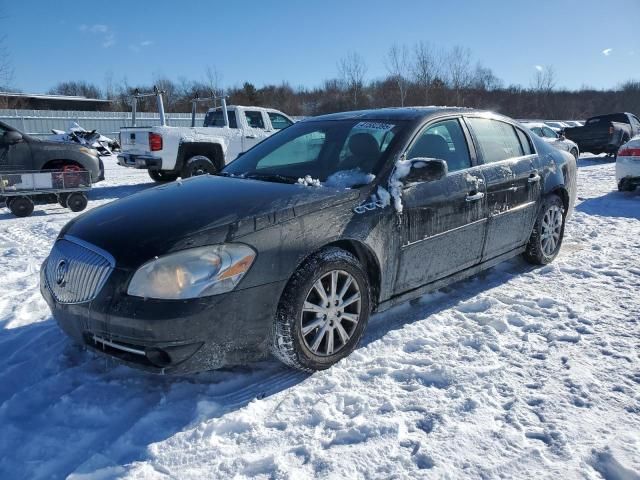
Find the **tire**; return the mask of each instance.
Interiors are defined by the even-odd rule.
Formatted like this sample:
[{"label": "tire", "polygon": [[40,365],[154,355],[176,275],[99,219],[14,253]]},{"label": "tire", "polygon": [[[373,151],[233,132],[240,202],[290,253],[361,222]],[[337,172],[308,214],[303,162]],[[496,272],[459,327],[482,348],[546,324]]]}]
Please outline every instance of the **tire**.
[{"label": "tire", "polygon": [[209,174],[215,174],[217,170],[214,164],[207,156],[197,155],[190,158],[185,162],[181,172],[181,178],[188,178],[195,176]]},{"label": "tire", "polygon": [[64,207],[62,208],[67,208],[67,201],[69,194],[61,193],[60,195],[59,193],[57,200],[60,206]]},{"label": "tire", "polygon": [[9,206],[10,211],[17,217],[26,217],[31,215],[34,209],[34,204],[32,200],[28,197],[15,197],[11,202]]},{"label": "tire", "polygon": [[85,194],[79,192],[75,192],[68,195],[66,202],[67,206],[71,211],[75,212],[79,212],[85,209],[87,205],[88,200]]},{"label": "tire", "polygon": [[576,160],[578,160],[579,154],[577,149],[576,148],[572,148],[570,151],[570,152]]},{"label": "tire", "polygon": [[148,170],[148,173],[151,179],[159,183],[163,183],[175,181],[179,175],[175,173],[168,172],[160,170]]},{"label": "tire", "polygon": [[[290,279],[281,297],[275,318],[272,332],[271,349],[274,356],[289,366],[306,371],[312,371],[326,369],[351,353],[356,347],[362,336],[368,322],[371,309],[371,290],[366,273],[356,258],[351,254],[339,248],[329,247],[313,255],[302,264]],[[353,300],[359,293],[359,299],[342,307],[333,303],[342,300]],[[326,287],[325,294],[329,293],[328,297],[324,300],[316,286]],[[303,308],[310,303],[313,304],[313,309]],[[337,300],[330,293],[337,292]],[[310,330],[303,334],[303,327]],[[332,288],[334,277],[336,286]]]},{"label": "tire", "polygon": [[553,261],[557,255],[561,247],[564,234],[566,213],[562,200],[556,195],[550,195],[544,199],[542,207],[536,219],[535,224],[524,253],[524,257],[529,263],[537,265],[545,265]]}]

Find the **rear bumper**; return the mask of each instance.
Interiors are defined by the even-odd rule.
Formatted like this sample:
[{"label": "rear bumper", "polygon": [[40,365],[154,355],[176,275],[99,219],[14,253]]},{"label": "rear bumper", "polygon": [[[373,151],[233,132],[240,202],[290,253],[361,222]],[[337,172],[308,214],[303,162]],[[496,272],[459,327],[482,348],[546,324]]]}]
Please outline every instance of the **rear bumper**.
[{"label": "rear bumper", "polygon": [[119,165],[126,167],[132,168],[154,170],[160,170],[162,167],[162,158],[148,154],[119,153],[117,157]]},{"label": "rear bumper", "polygon": [[619,184],[623,180],[628,181],[626,182],[640,183],[640,157],[618,157],[616,160],[616,180]]},{"label": "rear bumper", "polygon": [[113,358],[130,366],[155,373],[170,374],[181,374],[209,370],[233,364],[240,364],[264,358],[268,355],[271,328],[281,292],[284,287],[283,281],[209,297],[183,301],[169,301],[145,299],[127,295],[121,291],[129,275],[115,269],[100,293],[93,301],[80,304],[61,304],[55,300],[46,284],[43,265],[41,275],[41,292],[60,328],[75,341],[93,351]]}]

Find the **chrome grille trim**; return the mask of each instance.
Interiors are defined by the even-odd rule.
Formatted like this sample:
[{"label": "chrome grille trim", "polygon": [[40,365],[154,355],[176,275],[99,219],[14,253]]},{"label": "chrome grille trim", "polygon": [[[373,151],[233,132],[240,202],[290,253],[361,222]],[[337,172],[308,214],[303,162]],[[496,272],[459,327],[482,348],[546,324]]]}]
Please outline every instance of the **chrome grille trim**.
[{"label": "chrome grille trim", "polygon": [[[45,276],[47,287],[56,301],[62,304],[75,304],[88,302],[94,299],[101,290],[115,267],[115,259],[107,252],[93,245],[75,237],[68,235],[56,241],[46,262],[45,269]],[[64,270],[64,274],[60,274],[60,270]]]}]

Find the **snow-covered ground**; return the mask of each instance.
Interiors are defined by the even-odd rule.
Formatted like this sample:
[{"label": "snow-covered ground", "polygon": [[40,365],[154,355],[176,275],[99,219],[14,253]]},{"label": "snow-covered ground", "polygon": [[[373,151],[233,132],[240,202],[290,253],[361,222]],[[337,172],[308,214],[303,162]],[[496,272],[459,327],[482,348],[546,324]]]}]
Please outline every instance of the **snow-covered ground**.
[{"label": "snow-covered ground", "polygon": [[[38,270],[60,228],[75,214],[56,206],[39,207],[31,218],[17,219],[0,209],[0,478],[194,478],[347,479],[356,478],[573,478],[640,479],[640,193],[617,193],[612,162],[582,158],[579,170],[579,199],[559,258],[549,266],[535,269],[516,258],[481,275],[373,317],[359,350],[330,370],[309,375],[287,369],[274,361],[180,378],[152,376],[116,364],[73,346],[57,327],[39,293]],[[91,208],[152,186],[145,172],[123,169],[108,161],[105,181],[92,191]]]}]

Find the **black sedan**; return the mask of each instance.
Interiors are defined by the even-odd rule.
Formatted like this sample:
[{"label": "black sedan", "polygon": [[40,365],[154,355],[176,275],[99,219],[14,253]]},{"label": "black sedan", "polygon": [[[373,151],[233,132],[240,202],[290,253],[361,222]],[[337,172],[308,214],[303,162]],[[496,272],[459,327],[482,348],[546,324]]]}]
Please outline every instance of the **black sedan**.
[{"label": "black sedan", "polygon": [[41,270],[41,290],[61,328],[78,342],[134,366],[167,373],[199,371],[261,358],[271,353],[290,366],[308,370],[327,368],[354,350],[363,334],[370,314],[424,294],[521,254],[533,264],[551,263],[560,249],[566,220],[572,209],[576,190],[576,165],[574,157],[551,147],[508,118],[488,112],[450,108],[400,108],[341,113],[303,120],[267,139],[232,162],[217,176],[203,176],[154,188],[87,212],[65,225]]}]

